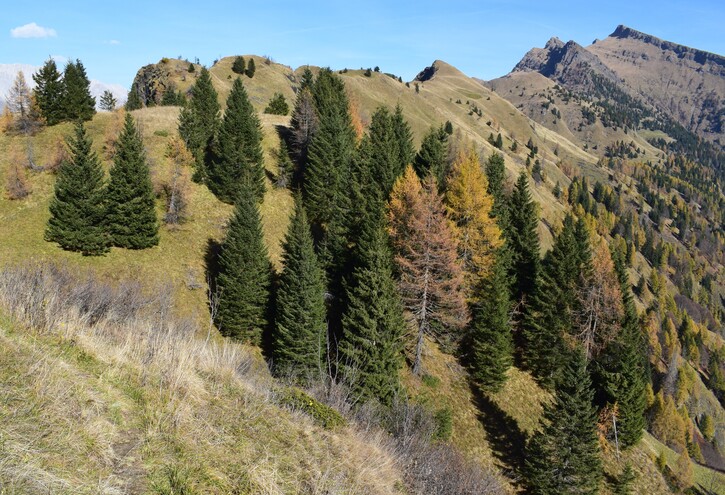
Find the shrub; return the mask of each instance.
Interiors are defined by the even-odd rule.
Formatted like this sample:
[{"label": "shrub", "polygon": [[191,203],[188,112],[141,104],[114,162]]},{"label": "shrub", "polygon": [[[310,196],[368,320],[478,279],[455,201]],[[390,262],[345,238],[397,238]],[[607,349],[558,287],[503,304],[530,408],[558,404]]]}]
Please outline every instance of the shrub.
[{"label": "shrub", "polygon": [[332,430],[347,424],[347,422],[339,412],[332,408],[318,401],[306,393],[299,389],[294,387],[288,387],[281,392],[280,399],[280,403],[294,410],[299,410],[310,416],[314,421],[325,429]]},{"label": "shrub", "polygon": [[289,112],[289,106],[286,101],[285,97],[280,93],[275,93],[267,106],[264,111],[265,114],[282,115],[287,115]]},{"label": "shrub", "polygon": [[451,439],[453,426],[452,417],[452,411],[450,407],[447,406],[437,410],[434,416],[436,427],[433,437],[435,440],[442,441],[447,441]]}]

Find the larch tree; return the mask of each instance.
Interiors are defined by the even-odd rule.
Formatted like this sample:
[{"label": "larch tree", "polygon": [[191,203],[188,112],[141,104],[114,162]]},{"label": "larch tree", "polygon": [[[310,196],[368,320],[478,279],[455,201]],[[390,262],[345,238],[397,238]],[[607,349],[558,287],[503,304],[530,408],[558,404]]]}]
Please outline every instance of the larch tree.
[{"label": "larch tree", "polygon": [[445,200],[448,217],[455,223],[459,256],[462,261],[465,272],[465,290],[470,301],[474,299],[474,288],[478,286],[491,275],[496,252],[502,245],[501,233],[495,219],[491,216],[493,204],[492,198],[487,191],[487,180],[482,171],[477,153],[473,151],[460,153],[452,166],[447,182]]},{"label": "larch tree", "polygon": [[306,379],[319,375],[325,368],[327,332],[324,273],[317,259],[306,214],[300,197],[296,195],[294,213],[283,243],[282,268],[276,296],[275,327],[273,338],[273,360],[275,369],[278,374]]},{"label": "larch tree", "polygon": [[90,92],[90,81],[87,76],[86,71],[81,61],[77,59],[75,62],[69,62],[65,67],[62,81],[63,83],[63,97],[62,104],[64,120],[72,121],[79,120],[89,121],[96,113],[95,107],[96,101]]},{"label": "larch tree", "polygon": [[139,129],[130,113],[125,116],[124,126],[118,139],[106,195],[107,205],[107,223],[112,245],[132,249],[144,249],[157,245],[159,241],[158,231],[159,227],[155,209],[155,201],[149,166],[146,159],[143,141]]},{"label": "larch tree", "polygon": [[413,372],[417,374],[422,372],[422,355],[425,336],[437,338],[441,342],[460,339],[457,331],[464,327],[468,320],[468,312],[462,287],[464,275],[458,256],[458,245],[454,228],[446,216],[442,199],[438,193],[436,179],[430,175],[422,183],[410,165],[396,183],[391,194],[389,208],[390,230],[397,270],[400,275],[399,288],[405,306],[411,315],[416,329]]},{"label": "larch tree", "polygon": [[12,114],[14,126],[16,130],[25,134],[32,134],[39,123],[40,115],[38,115],[37,107],[34,102],[33,95],[27,83],[23,72],[19,71],[8,93],[7,100],[7,106]]},{"label": "larch tree", "polygon": [[191,90],[191,101],[180,111],[178,131],[180,135],[195,158],[196,164],[196,170],[194,178],[198,183],[206,180],[206,158],[211,148],[219,123],[220,106],[218,102],[218,95],[212,84],[210,72],[203,66],[199,76]]},{"label": "larch tree", "polygon": [[63,249],[80,252],[84,255],[101,255],[109,251],[109,237],[106,231],[104,195],[104,174],[100,161],[92,148],[92,143],[81,121],[75,125],[74,135],[67,140],[70,151],[70,159],[63,162],[59,168],[54,190],[54,196],[50,204],[50,216],[45,234],[46,240],[58,243]]},{"label": "larch tree", "polygon": [[268,325],[268,316],[270,298],[271,268],[267,250],[263,240],[262,227],[255,186],[242,182],[233,214],[229,222],[226,235],[221,245],[218,260],[218,274],[215,281],[218,302],[216,318],[216,324],[222,334],[235,339],[257,345],[261,344],[263,331]]},{"label": "larch tree", "polygon": [[578,350],[568,351],[569,356],[554,401],[544,406],[543,423],[542,428],[533,435],[526,448],[524,475],[530,493],[537,495],[594,495],[599,493],[603,474],[600,450],[596,427],[597,411],[593,404],[593,391],[583,352]]},{"label": "larch tree", "polygon": [[55,61],[50,57],[44,64],[39,71],[34,74],[33,79],[36,84],[34,91],[35,98],[42,115],[48,125],[53,125],[57,124],[63,120],[63,82]]},{"label": "larch tree", "polygon": [[382,228],[377,228],[360,240],[357,247],[359,264],[355,267],[346,287],[347,303],[342,319],[343,334],[339,347],[340,371],[359,399],[363,401],[375,399],[386,405],[390,405],[399,389],[399,372],[403,363],[403,335],[406,327],[401,300],[394,283],[388,236]]},{"label": "larch tree", "polygon": [[265,192],[265,175],[261,143],[262,139],[261,125],[240,78],[236,78],[227,101],[227,107],[218,130],[213,156],[207,168],[207,183],[212,192],[223,202],[233,203],[237,196],[241,183],[245,182],[252,187],[257,201],[261,203]]}]

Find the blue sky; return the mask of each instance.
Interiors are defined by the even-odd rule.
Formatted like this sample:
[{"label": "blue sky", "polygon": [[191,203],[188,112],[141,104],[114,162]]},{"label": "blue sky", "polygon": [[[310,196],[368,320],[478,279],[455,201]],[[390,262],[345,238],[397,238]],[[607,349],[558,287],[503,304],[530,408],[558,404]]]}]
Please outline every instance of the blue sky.
[{"label": "blue sky", "polygon": [[620,0],[607,2],[563,1],[407,1],[336,2],[323,0],[246,2],[219,0],[174,3],[163,0],[113,2],[83,1],[66,2],[35,0],[30,10],[19,2],[7,2],[0,20],[0,62],[39,65],[49,56],[81,58],[91,78],[128,87],[140,66],[178,55],[210,65],[215,58],[237,54],[269,55],[278,62],[295,67],[306,64],[356,68],[379,66],[408,80],[435,59],[445,60],[469,75],[489,79],[506,74],[531,47],[544,45],[551,36],[574,40],[586,46],[596,38],[605,38],[620,23],[671,41],[725,55],[725,1],[691,0],[687,2]]}]

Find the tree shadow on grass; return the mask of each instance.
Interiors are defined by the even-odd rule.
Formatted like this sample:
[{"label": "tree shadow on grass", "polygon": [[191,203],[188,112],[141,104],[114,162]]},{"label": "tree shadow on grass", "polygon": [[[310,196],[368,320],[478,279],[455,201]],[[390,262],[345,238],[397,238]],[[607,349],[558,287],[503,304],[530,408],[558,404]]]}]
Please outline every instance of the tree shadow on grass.
[{"label": "tree shadow on grass", "polygon": [[478,389],[475,384],[471,383],[470,387],[478,412],[478,419],[486,431],[488,440],[492,448],[494,456],[500,461],[505,471],[509,471],[508,475],[517,484],[521,483],[525,454],[525,449],[527,437],[526,433],[520,429],[515,419],[505,412],[489,397]]}]

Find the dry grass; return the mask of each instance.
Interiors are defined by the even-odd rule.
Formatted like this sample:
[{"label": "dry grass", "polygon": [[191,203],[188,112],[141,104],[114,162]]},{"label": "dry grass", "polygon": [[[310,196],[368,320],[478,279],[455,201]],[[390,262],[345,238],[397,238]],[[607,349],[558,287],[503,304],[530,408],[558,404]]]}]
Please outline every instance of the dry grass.
[{"label": "dry grass", "polygon": [[42,269],[6,269],[0,273],[0,306],[6,316],[0,322],[0,447],[0,481],[8,493],[173,493],[181,486],[188,493],[337,493],[342,494],[397,493],[401,482],[396,458],[389,450],[384,435],[368,435],[351,428],[328,432],[314,425],[308,417],[276,406],[273,382],[256,351],[228,341],[217,342],[197,336],[202,333],[192,322],[174,317],[171,291],[166,290],[144,293],[134,286],[112,287],[91,278],[79,281],[65,269],[46,267]]}]

